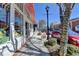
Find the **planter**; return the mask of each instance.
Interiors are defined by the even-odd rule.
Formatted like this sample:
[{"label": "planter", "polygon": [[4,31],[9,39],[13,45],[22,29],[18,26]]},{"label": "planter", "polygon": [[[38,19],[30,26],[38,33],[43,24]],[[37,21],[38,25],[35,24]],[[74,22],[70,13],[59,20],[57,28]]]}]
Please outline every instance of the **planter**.
[{"label": "planter", "polygon": [[79,55],[79,47],[76,46],[71,44],[68,44],[67,52],[67,56],[70,56]]},{"label": "planter", "polygon": [[51,56],[58,56],[60,54],[58,54],[60,47],[57,43],[57,39],[55,38],[50,38],[50,40],[46,42],[45,43],[46,48],[47,47],[49,51]]},{"label": "planter", "polygon": [[59,54],[58,55],[60,47],[60,46],[56,44],[57,45],[51,46],[47,45],[47,47],[51,56],[58,56]]}]

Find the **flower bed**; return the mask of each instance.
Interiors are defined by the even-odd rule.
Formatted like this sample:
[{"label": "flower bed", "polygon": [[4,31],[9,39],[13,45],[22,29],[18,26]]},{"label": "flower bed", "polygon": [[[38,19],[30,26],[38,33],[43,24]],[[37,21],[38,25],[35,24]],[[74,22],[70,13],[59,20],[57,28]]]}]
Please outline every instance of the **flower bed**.
[{"label": "flower bed", "polygon": [[46,42],[45,43],[45,47],[46,45],[53,46],[56,44],[57,44],[57,39],[55,38],[51,38]]},{"label": "flower bed", "polygon": [[79,55],[79,47],[76,46],[71,44],[68,44],[67,52],[67,56],[74,55]]},{"label": "flower bed", "polygon": [[60,47],[57,43],[57,39],[55,38],[51,38],[50,40],[44,43],[46,47],[47,47],[49,51],[51,56],[55,56],[58,55],[59,49]]},{"label": "flower bed", "polygon": [[3,44],[9,40],[9,38],[10,37],[6,36],[6,31],[4,29],[0,29],[0,44]]},{"label": "flower bed", "polygon": [[[45,46],[47,47],[49,51],[51,56],[58,56],[59,55],[60,45],[57,44],[57,41],[54,41],[58,39],[54,38],[51,38],[49,41],[45,42]],[[79,47],[71,44],[68,44],[67,51],[67,56],[77,56],[78,55],[79,57]]]}]

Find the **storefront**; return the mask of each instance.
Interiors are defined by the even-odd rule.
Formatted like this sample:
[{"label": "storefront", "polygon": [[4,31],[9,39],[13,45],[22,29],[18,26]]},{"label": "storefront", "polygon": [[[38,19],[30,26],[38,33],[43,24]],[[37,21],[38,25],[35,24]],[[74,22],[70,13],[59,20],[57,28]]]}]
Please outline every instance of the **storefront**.
[{"label": "storefront", "polygon": [[16,8],[18,7],[15,7],[15,4],[0,4],[0,54],[3,55],[13,55],[16,51],[22,47],[23,40],[24,38],[23,37],[24,35],[23,28],[24,30],[23,25],[24,27],[23,20],[23,15],[21,15],[21,14]]},{"label": "storefront", "polygon": [[10,10],[9,9],[9,5],[6,6],[6,8],[4,4],[0,4],[0,45],[5,43],[10,40],[10,34],[9,36],[10,32],[10,28],[9,30],[10,26],[10,22],[9,24],[10,19],[10,15],[9,14]]},{"label": "storefront", "polygon": [[0,55],[5,55],[3,56],[9,55],[13,55],[18,49],[19,51],[21,47],[25,44],[27,39],[28,39],[28,37],[32,36],[33,30],[32,16],[31,18],[30,15],[31,17],[30,13],[28,13],[24,6],[26,5],[24,4],[9,4],[3,3],[5,4],[0,4]]}]

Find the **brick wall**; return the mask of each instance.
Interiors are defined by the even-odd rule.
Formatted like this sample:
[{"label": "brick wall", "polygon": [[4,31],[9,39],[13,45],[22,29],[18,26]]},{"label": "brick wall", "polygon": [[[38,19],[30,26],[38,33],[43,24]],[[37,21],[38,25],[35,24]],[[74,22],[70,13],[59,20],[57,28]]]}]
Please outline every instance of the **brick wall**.
[{"label": "brick wall", "polygon": [[[76,31],[75,27],[78,25],[79,25],[79,18],[75,18],[74,20],[69,22],[69,26],[73,28],[71,29],[74,31]],[[54,27],[52,28],[56,29],[61,28],[61,25],[60,24],[56,24],[52,26]],[[71,23],[72,23],[72,24],[71,25]]]},{"label": "brick wall", "polygon": [[76,31],[75,30],[75,26],[79,25],[79,20],[75,21],[72,21],[72,30]]}]

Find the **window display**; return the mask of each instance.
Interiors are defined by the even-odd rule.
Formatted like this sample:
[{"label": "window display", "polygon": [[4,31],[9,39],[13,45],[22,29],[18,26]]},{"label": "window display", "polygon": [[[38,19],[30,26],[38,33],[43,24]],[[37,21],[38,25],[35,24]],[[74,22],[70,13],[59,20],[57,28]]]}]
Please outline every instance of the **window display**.
[{"label": "window display", "polygon": [[21,14],[19,12],[15,11],[15,36],[17,37],[22,35],[23,33],[23,29],[22,31],[23,27],[23,19],[21,18],[23,18]]},{"label": "window display", "polygon": [[7,18],[11,16],[7,15],[7,11],[6,13],[7,9],[6,11],[7,5],[6,8],[4,8],[5,6],[2,5],[4,4],[0,4],[0,44],[2,44],[8,41],[9,39],[9,31],[8,33],[9,29],[9,24],[6,22],[9,21],[9,18]]}]

